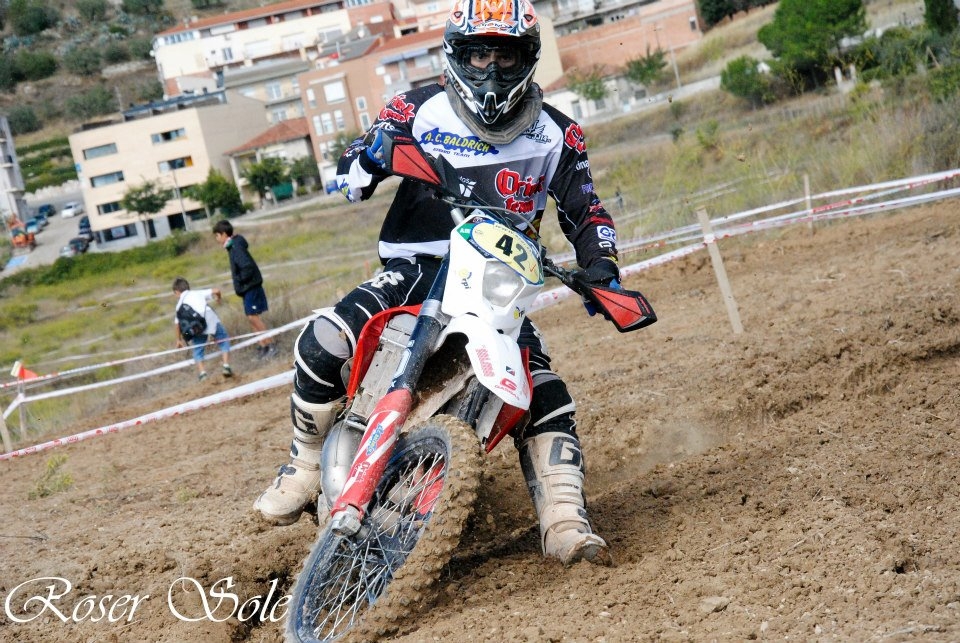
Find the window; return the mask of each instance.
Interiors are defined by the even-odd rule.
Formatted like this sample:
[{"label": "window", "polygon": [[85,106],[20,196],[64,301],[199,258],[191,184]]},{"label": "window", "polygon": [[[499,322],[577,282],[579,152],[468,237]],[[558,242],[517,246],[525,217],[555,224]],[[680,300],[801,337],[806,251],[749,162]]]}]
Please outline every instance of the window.
[{"label": "window", "polygon": [[341,131],[345,129],[345,124],[343,116],[343,112],[340,110],[334,110],[334,118],[337,131]]},{"label": "window", "polygon": [[282,98],[283,95],[281,86],[279,82],[270,82],[265,85],[266,96],[268,100],[276,100]]},{"label": "window", "polygon": [[346,97],[344,85],[342,81],[338,81],[325,84],[323,88],[324,89],[325,99],[328,104],[343,101]]},{"label": "window", "polygon": [[186,167],[192,167],[193,163],[191,155],[184,157],[158,162],[158,169],[162,174],[171,170],[180,169]]},{"label": "window", "polygon": [[124,176],[122,171],[91,177],[90,181],[92,187],[101,187],[115,183],[124,181]]},{"label": "window", "polygon": [[228,62],[234,59],[233,53],[231,47],[224,47],[222,51],[223,60]]},{"label": "window", "polygon": [[104,241],[110,241],[130,237],[135,237],[139,235],[137,224],[129,224],[109,229],[103,232],[103,237]]},{"label": "window", "polygon": [[299,85],[299,76],[295,75],[291,77],[291,86],[293,94],[298,94],[300,90]]},{"label": "window", "polygon": [[334,132],[333,121],[329,113],[321,114],[321,118],[323,126],[324,133],[329,134]]},{"label": "window", "polygon": [[186,137],[186,133],[184,128],[179,128],[177,129],[150,135],[153,144],[159,144],[172,141],[177,139]]},{"label": "window", "polygon": [[121,210],[122,208],[119,202],[111,202],[97,205],[97,212],[102,215],[107,214]]},{"label": "window", "polygon": [[689,23],[691,31],[697,31],[697,20],[694,16],[689,18]]},{"label": "window", "polygon": [[306,91],[306,94],[308,102],[308,106],[311,108],[317,108],[316,98],[316,94],[312,88],[308,88]]},{"label": "window", "polygon": [[358,111],[363,111],[367,109],[367,102],[365,97],[358,97],[356,100],[356,106]]},{"label": "window", "polygon": [[115,143],[111,143],[89,148],[83,150],[83,157],[88,160],[117,153],[117,148]]},{"label": "window", "polygon": [[312,115],[312,123],[316,134],[321,135],[323,134],[321,122],[319,115]]},{"label": "window", "polygon": [[361,127],[365,132],[369,128],[371,124],[371,120],[369,116],[365,111],[359,115]]},{"label": "window", "polygon": [[281,108],[277,109],[271,111],[270,121],[273,123],[278,123],[287,120],[287,114],[285,109]]}]

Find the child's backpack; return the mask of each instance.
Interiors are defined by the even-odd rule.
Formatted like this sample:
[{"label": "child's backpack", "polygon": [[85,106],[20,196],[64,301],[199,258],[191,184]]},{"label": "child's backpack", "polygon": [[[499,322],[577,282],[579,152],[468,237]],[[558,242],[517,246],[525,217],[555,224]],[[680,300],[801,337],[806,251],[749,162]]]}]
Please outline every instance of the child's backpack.
[{"label": "child's backpack", "polygon": [[203,315],[185,303],[181,303],[176,312],[176,316],[181,334],[184,340],[188,342],[199,336],[203,335],[206,327],[206,321]]}]

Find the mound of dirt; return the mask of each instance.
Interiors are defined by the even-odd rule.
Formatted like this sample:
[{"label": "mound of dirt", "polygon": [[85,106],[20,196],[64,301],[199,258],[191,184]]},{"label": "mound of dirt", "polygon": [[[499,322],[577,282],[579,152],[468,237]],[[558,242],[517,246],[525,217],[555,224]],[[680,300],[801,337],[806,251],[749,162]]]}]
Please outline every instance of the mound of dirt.
[{"label": "mound of dirt", "polygon": [[[960,393],[960,307],[958,303],[960,203],[952,202],[879,216],[720,242],[745,332],[734,336],[705,251],[627,281],[649,297],[661,320],[649,329],[623,336],[570,300],[536,315],[575,397],[587,468],[591,521],[613,547],[617,567],[563,566],[541,558],[535,521],[512,446],[506,443],[488,457],[477,515],[427,614],[408,622],[395,641],[585,641],[790,639],[795,640],[960,640],[960,518],[953,512],[960,490]],[[251,503],[287,456],[289,390],[281,390],[57,449],[75,483],[69,491],[32,498],[52,451],[0,463],[3,472],[0,593],[9,604],[36,594],[32,621],[9,606],[0,617],[0,639],[10,641],[148,641],[179,642],[280,641],[281,626],[259,612],[266,596],[287,592],[315,532],[310,520],[275,530],[261,525],[251,511]],[[202,616],[202,597],[210,607],[235,616],[220,622]],[[144,407],[159,408],[172,400],[143,400]],[[238,619],[229,594],[246,604]]]}]

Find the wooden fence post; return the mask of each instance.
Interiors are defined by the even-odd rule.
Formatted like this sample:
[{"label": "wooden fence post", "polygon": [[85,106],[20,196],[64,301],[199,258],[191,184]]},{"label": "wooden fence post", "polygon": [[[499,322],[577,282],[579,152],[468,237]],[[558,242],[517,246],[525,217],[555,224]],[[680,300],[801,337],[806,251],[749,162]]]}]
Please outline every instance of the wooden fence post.
[{"label": "wooden fence post", "polygon": [[732,292],[722,259],[718,249],[707,212],[703,207],[696,211],[704,236],[704,241],[707,247],[733,330],[734,334],[742,334],[744,330],[740,318],[737,305]]}]

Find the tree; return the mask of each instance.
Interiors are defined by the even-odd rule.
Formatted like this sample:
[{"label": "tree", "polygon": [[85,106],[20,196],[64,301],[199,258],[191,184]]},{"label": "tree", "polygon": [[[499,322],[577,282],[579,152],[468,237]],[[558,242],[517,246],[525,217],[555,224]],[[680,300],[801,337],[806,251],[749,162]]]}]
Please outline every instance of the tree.
[{"label": "tree", "polygon": [[960,26],[960,21],[958,21],[958,10],[953,0],[925,0],[925,10],[924,17],[927,27],[938,34],[945,35],[952,33]]},{"label": "tree", "polygon": [[357,138],[361,136],[361,133],[355,131],[339,132],[336,138],[328,144],[327,153],[327,159],[336,164],[348,146]]},{"label": "tree", "polygon": [[742,56],[729,63],[721,73],[721,89],[750,102],[752,106],[759,107],[766,103],[772,102],[774,98],[769,79],[758,70],[758,61],[748,56]]},{"label": "tree", "polygon": [[601,70],[599,66],[595,66],[588,70],[573,69],[569,73],[568,87],[572,91],[586,100],[600,101],[607,96],[607,89],[605,85]]},{"label": "tree", "polygon": [[867,27],[865,10],[862,0],[781,0],[774,14],[773,20],[758,31],[758,39],[786,68],[815,79],[829,74],[834,65],[843,64],[845,52],[842,47],[844,38],[862,36]]},{"label": "tree", "polygon": [[659,48],[652,53],[648,45],[646,56],[642,56],[634,59],[627,60],[625,67],[625,74],[628,80],[637,84],[647,86],[654,83],[659,80],[662,76],[663,71],[667,64],[664,52]]},{"label": "tree", "polygon": [[257,191],[261,199],[263,199],[267,191],[271,188],[285,182],[288,178],[287,169],[283,160],[279,158],[273,157],[264,159],[260,162],[251,164],[241,172],[241,176]]},{"label": "tree", "polygon": [[144,183],[127,191],[120,202],[122,208],[137,215],[143,224],[144,234],[147,243],[149,243],[149,232],[147,226],[147,219],[152,215],[159,213],[173,196],[173,191],[160,187],[158,183],[151,181],[145,181]]},{"label": "tree", "polygon": [[217,169],[211,168],[205,181],[185,189],[186,195],[202,203],[210,214],[219,208],[222,213],[228,217],[243,213],[243,205],[239,191],[235,184],[226,179]]},{"label": "tree", "polygon": [[289,178],[296,182],[298,186],[304,186],[310,183],[316,184],[319,183],[320,177],[319,169],[314,158],[310,156],[297,157],[290,165],[289,172]]}]

